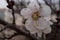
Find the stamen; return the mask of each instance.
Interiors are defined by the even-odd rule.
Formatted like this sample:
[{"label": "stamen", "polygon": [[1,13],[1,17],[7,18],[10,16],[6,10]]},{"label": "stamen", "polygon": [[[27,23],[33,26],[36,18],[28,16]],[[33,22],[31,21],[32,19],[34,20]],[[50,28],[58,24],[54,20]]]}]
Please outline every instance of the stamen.
[{"label": "stamen", "polygon": [[31,16],[34,21],[37,21],[39,19],[39,15],[38,11],[34,13],[33,12],[32,16]]},{"label": "stamen", "polygon": [[38,16],[40,16],[38,12],[38,11],[34,13],[33,13],[31,17],[32,17],[32,19],[34,22],[33,26],[36,28],[38,25],[39,27],[39,22],[38,21],[40,17]]}]

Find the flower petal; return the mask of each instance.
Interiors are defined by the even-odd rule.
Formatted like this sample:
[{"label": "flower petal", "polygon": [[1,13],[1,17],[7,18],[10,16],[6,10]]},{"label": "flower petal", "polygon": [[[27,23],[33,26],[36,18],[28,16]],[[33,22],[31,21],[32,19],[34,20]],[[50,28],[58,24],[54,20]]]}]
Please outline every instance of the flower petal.
[{"label": "flower petal", "polygon": [[41,4],[42,8],[40,12],[41,16],[47,17],[51,16],[51,8],[45,4]]},{"label": "flower petal", "polygon": [[23,15],[26,19],[30,17],[31,15],[31,10],[28,8],[23,8],[21,11],[21,15]]},{"label": "flower petal", "polygon": [[21,10],[21,14],[26,18],[29,18],[33,13],[39,11],[40,9],[39,5],[35,2],[31,2],[27,7],[28,8],[24,8]]},{"label": "flower petal", "polygon": [[34,23],[32,19],[28,19],[26,22],[25,26],[27,30],[28,30],[33,34],[39,31],[33,26],[34,24]]},{"label": "flower petal", "polygon": [[46,34],[51,33],[51,27],[47,27],[42,31]]},{"label": "flower petal", "polygon": [[40,10],[40,6],[39,5],[37,2],[31,2],[27,7],[27,8],[31,9],[32,12],[35,12]]},{"label": "flower petal", "polygon": [[35,27],[40,30],[44,30],[46,27],[50,27],[50,23],[44,19],[42,18],[41,18],[38,20],[39,26]]}]

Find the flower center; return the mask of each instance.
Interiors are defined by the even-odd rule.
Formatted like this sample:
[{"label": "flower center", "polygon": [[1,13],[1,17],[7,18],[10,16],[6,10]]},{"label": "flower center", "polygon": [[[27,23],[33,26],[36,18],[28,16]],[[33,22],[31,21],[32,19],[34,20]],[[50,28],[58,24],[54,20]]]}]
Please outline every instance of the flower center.
[{"label": "flower center", "polygon": [[32,16],[31,16],[34,21],[37,21],[39,19],[39,15],[38,11],[34,13],[33,12]]}]

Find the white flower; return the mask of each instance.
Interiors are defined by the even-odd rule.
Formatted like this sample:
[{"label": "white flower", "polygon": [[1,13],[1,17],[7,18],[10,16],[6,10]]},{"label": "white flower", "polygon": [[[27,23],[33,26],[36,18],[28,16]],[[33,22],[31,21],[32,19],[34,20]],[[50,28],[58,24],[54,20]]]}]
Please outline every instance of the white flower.
[{"label": "white flower", "polygon": [[57,19],[56,21],[57,15],[56,14],[52,14],[51,19],[53,22],[57,22]]},{"label": "white flower", "polygon": [[5,30],[1,32],[6,35],[4,36],[8,38],[10,37],[16,33],[17,32],[8,28]]},{"label": "white flower", "polygon": [[[46,35],[47,34],[51,32],[50,21],[49,23],[51,13],[51,9],[46,5],[41,5],[42,7],[41,9],[40,7],[36,1],[35,2],[31,2],[27,7],[28,8],[23,8],[21,11],[21,13],[27,20],[25,24],[26,29],[30,31],[31,34],[38,33],[38,36],[41,37],[43,31]],[[40,16],[42,17],[39,17]]]},{"label": "white flower", "polygon": [[[14,11],[15,12],[19,13],[21,9],[27,6],[30,1],[31,0],[13,0],[15,4],[13,7]],[[21,6],[21,4],[22,4],[22,5]]]},{"label": "white flower", "polygon": [[[12,23],[13,21],[13,17],[11,13],[10,11],[9,13],[8,9],[6,12],[5,10],[4,16],[5,14],[4,19],[5,21],[9,23]],[[23,26],[23,22],[22,24],[23,21],[23,18],[20,14],[16,13],[15,14],[15,21],[16,25],[21,26]]]}]

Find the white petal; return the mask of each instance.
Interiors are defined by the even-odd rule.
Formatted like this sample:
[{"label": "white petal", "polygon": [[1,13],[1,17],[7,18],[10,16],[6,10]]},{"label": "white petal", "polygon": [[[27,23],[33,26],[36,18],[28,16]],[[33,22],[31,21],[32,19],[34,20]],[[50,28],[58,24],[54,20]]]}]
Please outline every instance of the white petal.
[{"label": "white petal", "polygon": [[33,26],[34,24],[34,23],[30,18],[28,21],[27,19],[25,26],[27,30],[28,30],[33,34],[39,31]]},{"label": "white petal", "polygon": [[41,4],[42,8],[40,12],[41,16],[47,17],[51,16],[51,11],[50,7],[45,4]]},{"label": "white petal", "polygon": [[36,2],[31,2],[27,7],[27,8],[31,9],[32,12],[35,12],[40,10],[39,4]]},{"label": "white petal", "polygon": [[41,18],[37,21],[39,22],[39,26],[37,27],[36,28],[40,30],[44,30],[46,27],[50,27],[50,23],[44,19],[42,18]]},{"label": "white petal", "polygon": [[40,29],[38,30],[44,30],[41,32],[43,32],[47,34],[51,32],[51,29],[49,21],[44,20],[46,19],[40,18],[39,21],[40,26],[36,28]]},{"label": "white petal", "polygon": [[42,31],[38,31],[37,34],[38,32],[38,37],[42,37]]},{"label": "white petal", "polygon": [[21,15],[25,17],[25,18],[29,18],[31,15],[31,10],[27,8],[23,8],[21,11]]},{"label": "white petal", "polygon": [[51,27],[47,27],[42,31],[46,34],[51,33]]}]

